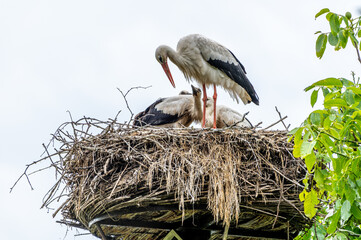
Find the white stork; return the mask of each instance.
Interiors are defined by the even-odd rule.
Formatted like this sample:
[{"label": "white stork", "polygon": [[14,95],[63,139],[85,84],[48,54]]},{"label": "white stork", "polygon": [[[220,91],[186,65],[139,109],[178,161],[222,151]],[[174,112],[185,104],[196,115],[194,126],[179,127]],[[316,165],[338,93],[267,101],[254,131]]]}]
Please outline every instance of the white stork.
[{"label": "white stork", "polygon": [[173,87],[176,87],[167,63],[168,57],[182,71],[188,81],[194,79],[203,86],[203,116],[202,127],[205,127],[206,102],[207,100],[206,87],[212,84],[214,87],[214,123],[213,128],[216,128],[216,102],[217,98],[216,85],[222,86],[238,104],[240,98],[244,104],[252,102],[259,106],[259,98],[252,85],[246,76],[245,68],[230,50],[216,42],[198,34],[194,34],[183,37],[179,40],[176,51],[168,46],[162,45],[157,48],[155,54],[157,61],[161,64]]},{"label": "white stork", "polygon": [[[217,112],[216,127],[218,128],[222,128],[232,126],[244,128],[251,128],[253,127],[251,123],[245,116],[238,112],[226,106],[222,105],[218,105],[217,108]],[[213,99],[208,98],[207,101],[206,107],[207,111],[206,120],[206,127],[212,127],[214,124],[213,114],[214,108],[214,103]]]},{"label": "white stork", "polygon": [[180,92],[178,96],[174,96],[165,98],[161,98],[159,99],[142,112],[138,113],[135,117],[133,123],[134,126],[142,126],[149,125],[161,127],[171,127],[176,128],[183,127],[187,127],[193,122],[200,122],[202,118],[201,93],[201,89],[197,88],[192,85],[192,94],[184,90]]}]

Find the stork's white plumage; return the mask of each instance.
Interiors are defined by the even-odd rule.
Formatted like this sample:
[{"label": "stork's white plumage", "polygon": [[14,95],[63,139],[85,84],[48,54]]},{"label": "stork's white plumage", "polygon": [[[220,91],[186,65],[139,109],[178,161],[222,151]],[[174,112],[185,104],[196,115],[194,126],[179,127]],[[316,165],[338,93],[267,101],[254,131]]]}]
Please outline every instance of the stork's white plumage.
[{"label": "stork's white plumage", "polygon": [[[226,106],[222,105],[218,105],[217,108],[217,112],[216,127],[218,128],[222,128],[231,126],[245,128],[251,128],[253,127],[251,123],[245,116],[238,112]],[[214,124],[214,118],[213,120],[214,112],[213,114],[214,108],[214,101],[208,97],[206,107],[207,111],[206,118],[206,127],[212,127]]]},{"label": "stork's white plumage", "polygon": [[142,126],[149,125],[161,127],[171,127],[176,128],[183,127],[187,127],[193,122],[200,122],[202,118],[201,95],[201,89],[197,88],[192,85],[192,95],[186,91],[181,91],[179,95],[165,98],[161,98],[159,99],[142,112],[139,113],[135,116],[133,124],[135,126]]},{"label": "stork's white plumage", "polygon": [[155,54],[157,61],[161,64],[173,87],[176,87],[167,62],[168,57],[183,72],[187,80],[194,79],[203,86],[203,116],[202,127],[205,127],[206,102],[207,100],[206,87],[212,84],[214,87],[214,123],[213,127],[216,128],[216,102],[217,96],[216,89],[216,85],[219,85],[229,92],[230,96],[238,102],[240,98],[244,104],[254,102],[257,106],[259,103],[259,98],[252,85],[246,76],[245,68],[229,49],[216,42],[200,35],[196,34],[191,34],[179,40],[176,51],[168,46],[162,45],[157,48]]}]

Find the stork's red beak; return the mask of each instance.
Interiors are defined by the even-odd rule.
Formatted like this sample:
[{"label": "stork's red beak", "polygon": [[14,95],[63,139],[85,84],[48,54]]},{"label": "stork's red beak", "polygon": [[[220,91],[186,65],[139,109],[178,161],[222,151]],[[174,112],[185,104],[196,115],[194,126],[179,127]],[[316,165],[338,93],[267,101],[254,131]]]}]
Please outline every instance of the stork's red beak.
[{"label": "stork's red beak", "polygon": [[175,84],[170,71],[168,66],[167,62],[163,62],[165,63],[161,64],[166,74],[170,81],[170,82],[175,89]]}]

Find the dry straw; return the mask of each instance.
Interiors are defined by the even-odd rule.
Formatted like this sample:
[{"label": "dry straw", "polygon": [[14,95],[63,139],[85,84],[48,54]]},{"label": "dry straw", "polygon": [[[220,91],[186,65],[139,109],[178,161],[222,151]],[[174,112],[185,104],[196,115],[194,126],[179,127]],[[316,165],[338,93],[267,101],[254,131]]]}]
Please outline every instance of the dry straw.
[{"label": "dry straw", "polygon": [[[56,170],[58,177],[58,181],[45,197],[43,206],[49,207],[54,201],[64,201],[54,215],[61,211],[64,221],[87,228],[89,221],[102,214],[125,208],[132,205],[161,200],[157,196],[164,193],[173,194],[173,199],[179,203],[179,209],[184,211],[186,203],[194,203],[204,199],[217,222],[221,221],[227,225],[239,218],[242,206],[248,205],[257,210],[257,206],[250,204],[260,198],[264,203],[277,201],[277,211],[269,211],[269,214],[277,218],[283,212],[291,215],[295,213],[302,219],[302,205],[298,200],[298,194],[302,188],[301,182],[305,173],[303,163],[291,155],[292,143],[287,143],[287,135],[285,131],[250,130],[229,128],[220,130],[204,129],[192,129],[132,128],[127,125],[118,123],[114,120],[104,121],[85,117],[77,121],[67,122],[60,126],[54,135],[53,141],[57,147],[53,153],[46,151],[47,155],[42,160],[48,159]],[[263,208],[259,208],[260,212],[267,212]]]},{"label": "dry straw", "polygon": [[[102,121],[85,117],[76,121],[72,120],[61,125],[54,134],[51,144],[45,147],[45,157],[28,165],[23,175],[29,180],[28,167],[49,159],[50,164],[48,168],[55,168],[57,181],[44,198],[43,207],[51,207],[54,202],[62,203],[54,213],[62,212],[63,221],[71,225],[88,229],[94,233],[94,229],[89,229],[89,222],[98,216],[133,206],[146,206],[151,203],[160,205],[178,203],[184,220],[187,215],[186,206],[201,202],[206,203],[213,216],[215,221],[227,226],[238,221],[244,209],[249,209],[272,217],[273,226],[279,221],[288,222],[293,219],[295,229],[301,229],[306,221],[302,211],[302,205],[297,198],[302,188],[302,180],[305,174],[305,169],[302,161],[292,156],[292,143],[287,143],[287,131],[277,131],[228,128],[219,130],[186,128],[180,129],[148,128],[133,128],[126,124],[119,123],[115,120]],[[276,109],[280,116],[280,123],[284,119]]]}]

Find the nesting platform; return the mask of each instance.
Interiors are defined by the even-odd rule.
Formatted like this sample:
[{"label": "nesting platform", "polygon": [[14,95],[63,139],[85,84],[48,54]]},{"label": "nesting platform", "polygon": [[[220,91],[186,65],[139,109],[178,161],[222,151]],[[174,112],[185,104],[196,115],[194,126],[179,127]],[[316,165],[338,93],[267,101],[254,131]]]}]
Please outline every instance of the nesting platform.
[{"label": "nesting platform", "polygon": [[[228,229],[228,239],[292,239],[309,222],[303,213],[303,207],[298,198],[306,170],[302,161],[292,156],[292,143],[287,143],[287,134],[283,131],[271,131],[236,129],[179,129],[133,128],[116,124],[93,123],[89,120],[72,124],[74,135],[60,128],[53,138],[62,145],[57,152],[59,159],[56,164],[65,187],[62,191],[58,184],[45,200],[45,205],[66,192],[68,197],[59,209],[63,217],[62,223],[86,229],[96,236],[105,239],[163,239],[172,229],[184,239],[222,239],[224,229]],[[94,127],[102,131],[96,134],[90,133]]]}]

